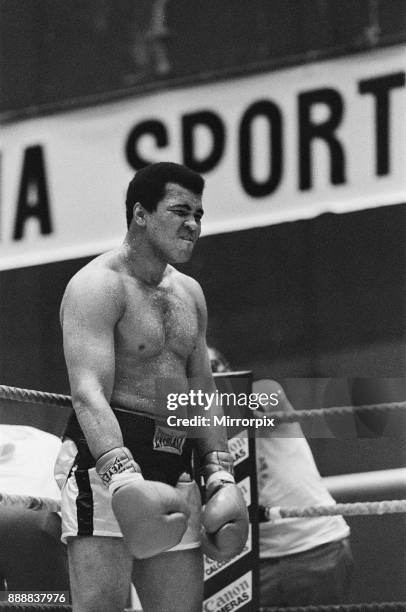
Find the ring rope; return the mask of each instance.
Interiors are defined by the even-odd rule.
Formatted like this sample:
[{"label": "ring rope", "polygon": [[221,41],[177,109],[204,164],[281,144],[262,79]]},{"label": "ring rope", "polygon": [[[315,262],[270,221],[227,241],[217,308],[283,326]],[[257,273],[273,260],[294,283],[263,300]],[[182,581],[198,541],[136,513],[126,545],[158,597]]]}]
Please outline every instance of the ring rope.
[{"label": "ring rope", "polygon": [[71,397],[67,395],[63,395],[59,394],[33,390],[25,389],[3,385],[0,385],[0,399],[4,399],[29,403],[49,404],[49,405],[70,407],[72,406]]},{"label": "ring rope", "polygon": [[[277,607],[264,607],[260,608],[260,612],[404,612],[406,609],[406,602],[374,602],[370,603],[349,604],[331,605],[313,605],[305,606],[285,607],[281,608]],[[70,605],[43,605],[33,606],[25,604],[23,605],[13,604],[12,606],[6,602],[0,602],[0,609],[6,609],[15,612],[71,612],[72,608]]]},{"label": "ring rope", "polygon": [[[329,516],[337,514],[346,515],[358,515],[395,513],[404,512],[406,500],[396,500],[394,501],[370,502],[360,502],[352,504],[336,504],[332,506],[317,506],[306,508],[277,508],[265,507],[261,509],[262,520],[274,520],[278,518],[296,518],[312,516]],[[391,402],[393,403],[367,405],[354,407],[346,406],[298,411],[291,413],[277,412],[268,414],[277,416],[281,422],[290,422],[328,415],[340,415],[352,413],[356,410],[387,411],[406,409],[406,402]],[[27,403],[35,403],[72,407],[71,396],[59,394],[0,385],[0,399],[12,400]],[[7,505],[18,505],[33,509],[47,509],[51,511],[59,511],[59,502],[44,498],[37,498],[0,494],[0,504]]]},{"label": "ring rope", "polygon": [[[348,604],[332,605],[316,605],[289,607],[264,607],[260,608],[260,612],[405,612],[406,608],[406,602],[373,602],[371,603]],[[12,604],[12,606],[6,602],[0,602],[0,609],[6,609],[15,612],[71,612],[72,608],[70,605],[60,605],[56,606],[52,605],[37,606]]]},{"label": "ring rope", "polygon": [[[320,506],[311,506],[302,508],[294,507],[274,507],[268,506],[259,508],[261,522],[272,522],[279,519],[294,518],[302,518],[328,516],[339,515],[345,516],[368,515],[379,515],[401,513],[406,513],[406,499],[404,500],[391,500],[375,502],[360,502],[348,503]],[[0,493],[0,506],[14,506],[34,510],[44,510],[50,512],[60,512],[60,501],[49,498],[18,495],[11,495],[4,493]]]},{"label": "ring rope", "polygon": [[260,507],[260,520],[272,522],[279,519],[292,518],[302,518],[341,515],[343,516],[368,515],[378,515],[400,513],[406,513],[406,499],[400,500],[391,500],[370,502],[339,503],[332,505],[327,505],[311,506],[302,508],[296,507],[278,507],[264,506]]},{"label": "ring rope", "polygon": [[260,612],[343,612],[383,612],[405,612],[406,608],[406,602],[398,602],[376,602],[352,604],[328,605],[316,605],[287,607],[264,607],[260,608]]},{"label": "ring rope", "polygon": [[273,412],[265,412],[266,416],[272,417],[280,423],[287,423],[300,422],[317,418],[332,417],[340,417],[349,414],[372,411],[385,413],[397,411],[406,411],[406,401],[401,402],[395,402],[376,404],[372,404],[352,406],[339,406],[317,409],[295,410],[289,413],[279,411]]},{"label": "ring rope", "polygon": [[[289,413],[279,411],[266,413],[267,416],[273,417],[281,423],[301,422],[309,419],[336,416],[343,416],[343,415],[369,411],[384,412],[401,411],[406,410],[406,401],[395,402],[376,404],[371,404],[356,406],[340,406],[325,408],[296,411]],[[24,403],[33,403],[68,407],[72,407],[71,396],[14,387],[4,385],[0,385],[0,399],[23,402]],[[130,412],[120,407],[114,407],[117,411]]]},{"label": "ring rope", "polygon": [[38,497],[4,493],[0,493],[0,508],[5,506],[10,507],[19,507],[31,510],[44,510],[50,512],[59,512],[61,508],[58,500],[45,497]]},{"label": "ring rope", "polygon": [[[33,403],[43,405],[59,406],[73,408],[71,396],[27,389],[12,387],[4,385],[0,385],[0,399],[11,401],[16,401],[24,403]],[[116,411],[133,415],[135,414],[146,417],[146,413],[132,409],[128,409],[118,406],[110,406]],[[153,419],[165,422],[165,416],[156,415]]]}]

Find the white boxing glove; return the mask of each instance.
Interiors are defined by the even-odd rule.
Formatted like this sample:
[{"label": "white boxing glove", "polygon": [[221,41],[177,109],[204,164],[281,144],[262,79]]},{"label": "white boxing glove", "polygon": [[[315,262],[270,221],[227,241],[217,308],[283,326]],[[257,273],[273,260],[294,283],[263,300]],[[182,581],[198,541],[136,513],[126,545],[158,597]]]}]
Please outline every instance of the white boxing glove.
[{"label": "white boxing glove", "polygon": [[134,460],[130,451],[125,446],[111,450],[100,457],[96,464],[96,470],[103,482],[107,486],[112,495],[112,507],[123,535],[125,543],[134,557],[139,558],[149,558],[165,551],[179,543],[186,529],[190,512],[186,503],[175,488],[162,482],[144,480],[139,466]]},{"label": "white boxing glove", "polygon": [[202,473],[206,486],[206,503],[202,516],[202,523],[203,527],[202,542],[203,552],[209,557],[218,561],[228,560],[242,552],[248,536],[248,529],[249,521],[247,508],[242,494],[239,487],[235,483],[233,472],[233,461],[230,453],[221,451],[214,451],[206,454],[202,461]]}]

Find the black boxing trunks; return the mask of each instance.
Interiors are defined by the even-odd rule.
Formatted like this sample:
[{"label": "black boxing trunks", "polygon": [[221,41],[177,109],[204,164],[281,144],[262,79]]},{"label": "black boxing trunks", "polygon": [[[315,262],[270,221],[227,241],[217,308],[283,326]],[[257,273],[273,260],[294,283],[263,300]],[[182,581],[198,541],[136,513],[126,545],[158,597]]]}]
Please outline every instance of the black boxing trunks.
[{"label": "black boxing trunks", "polygon": [[[191,515],[187,530],[180,543],[171,550],[181,550],[200,546],[200,516],[201,506],[199,490],[192,477],[192,441],[187,438],[186,432],[168,427],[152,417],[116,411],[116,415],[123,435],[124,444],[132,453],[135,460],[140,466],[145,479],[159,481],[175,487],[184,495],[191,509]],[[61,489],[62,525],[62,541],[66,542],[69,537],[92,535],[112,537],[121,537],[121,532],[111,507],[111,496],[101,481],[95,470],[95,462],[75,415],[71,416],[64,435],[64,441],[55,466],[55,477]]]}]

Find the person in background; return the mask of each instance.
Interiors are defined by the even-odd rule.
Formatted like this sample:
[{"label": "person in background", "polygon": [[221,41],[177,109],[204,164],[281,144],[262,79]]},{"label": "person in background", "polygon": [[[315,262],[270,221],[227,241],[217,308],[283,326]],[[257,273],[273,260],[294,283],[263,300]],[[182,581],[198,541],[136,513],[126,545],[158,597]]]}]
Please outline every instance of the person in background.
[{"label": "person in background", "polygon": [[[69,591],[69,582],[66,547],[60,542],[61,522],[58,513],[42,510],[33,510],[14,505],[0,507],[0,590],[19,591]],[[56,500],[60,500],[60,492],[53,478],[53,467],[61,445],[60,439],[56,436],[33,427],[16,425],[0,425],[0,492],[4,494],[37,497],[46,497]]]},{"label": "person in background", "polygon": [[[329,517],[281,519],[260,523],[260,607],[276,606],[280,607],[331,604],[341,604],[348,595],[353,568],[353,561],[349,539],[350,529],[342,516]],[[298,423],[282,423],[275,429],[260,432],[256,440],[257,475],[260,506],[308,506],[334,504],[334,500],[323,483],[309,446]],[[277,394],[279,399],[278,406],[269,406],[269,411],[294,412],[293,408],[280,384],[273,379],[262,379],[253,382],[253,393]],[[209,347],[209,354],[212,370],[216,372],[224,372],[231,369],[228,363],[218,350]],[[253,413],[260,416],[264,413],[258,410]]]}]

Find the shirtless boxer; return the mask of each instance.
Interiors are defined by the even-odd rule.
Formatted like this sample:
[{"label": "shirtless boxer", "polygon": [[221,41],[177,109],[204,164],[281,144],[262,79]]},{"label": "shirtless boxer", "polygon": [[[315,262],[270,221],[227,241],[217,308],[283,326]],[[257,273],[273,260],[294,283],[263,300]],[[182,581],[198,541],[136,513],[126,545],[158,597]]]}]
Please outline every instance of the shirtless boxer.
[{"label": "shirtless boxer", "polygon": [[[222,428],[200,427],[195,443],[206,482],[206,502],[200,522],[201,507],[197,486],[190,477],[192,442],[185,431],[169,429],[163,418],[168,416],[165,399],[168,392],[186,392],[194,388],[210,393],[215,390],[206,349],[206,307],[202,290],[196,281],[178,271],[168,264],[186,262],[190,257],[201,230],[203,178],[179,164],[158,163],[138,171],[128,187],[126,203],[128,231],[120,247],[96,258],[77,273],[67,286],[61,309],[65,357],[68,370],[75,416],[69,426],[56,471],[62,486],[63,537],[68,546],[73,612],[117,612],[123,610],[132,578],[145,611],[180,612],[201,612],[203,592],[202,552],[200,546],[201,523],[204,551],[214,558],[227,559],[242,550],[247,534],[247,512],[240,490],[233,482],[231,458],[227,451],[226,431]],[[188,407],[179,407],[176,416],[188,415]],[[211,415],[221,413],[221,406],[211,408]]]}]

